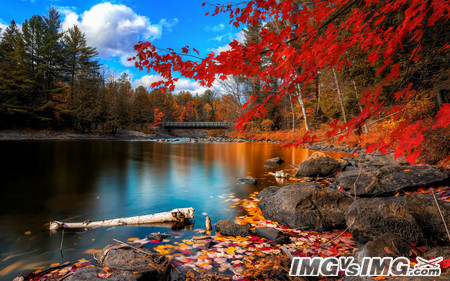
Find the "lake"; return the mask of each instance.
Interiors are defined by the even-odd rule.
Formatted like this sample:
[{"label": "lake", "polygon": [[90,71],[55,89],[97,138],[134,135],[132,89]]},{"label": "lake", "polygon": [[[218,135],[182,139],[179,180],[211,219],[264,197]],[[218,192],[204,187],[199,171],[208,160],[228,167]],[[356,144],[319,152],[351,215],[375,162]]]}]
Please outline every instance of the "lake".
[{"label": "lake", "polygon": [[[238,214],[236,209],[230,208],[233,202],[225,200],[231,198],[243,198],[270,185],[285,185],[267,173],[298,164],[313,152],[305,149],[283,148],[273,143],[165,143],[141,141],[34,141],[12,142],[0,142],[1,163],[0,172],[0,280],[10,280],[16,276],[40,268],[46,268],[52,263],[92,258],[89,249],[101,249],[116,239],[125,241],[130,237],[143,237],[153,232],[170,233],[186,238],[193,235],[193,230],[183,230],[175,231],[169,228],[127,226],[70,231],[51,233],[48,229],[48,221],[55,220],[70,222],[133,216],[169,211],[175,208],[194,207],[196,219],[193,229],[204,228],[205,215],[210,216],[213,222],[224,219],[234,219]],[[259,180],[256,186],[239,183],[236,179],[250,174]],[[271,165],[263,161],[278,155],[287,162],[280,165]],[[340,155],[328,153],[335,157]]]}]

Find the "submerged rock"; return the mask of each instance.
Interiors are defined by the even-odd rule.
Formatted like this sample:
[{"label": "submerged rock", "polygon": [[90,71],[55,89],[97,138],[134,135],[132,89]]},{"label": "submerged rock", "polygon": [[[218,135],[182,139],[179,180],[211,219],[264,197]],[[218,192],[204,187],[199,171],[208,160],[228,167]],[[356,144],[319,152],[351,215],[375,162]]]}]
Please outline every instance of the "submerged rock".
[{"label": "submerged rock", "polygon": [[423,244],[425,241],[424,235],[420,226],[415,219],[404,206],[404,199],[396,197],[388,198],[383,198],[367,198],[359,199],[351,205],[346,216],[346,223],[355,240],[362,244],[375,239],[386,233],[394,233],[405,239],[411,243]]},{"label": "submerged rock", "polygon": [[314,152],[313,154],[301,163],[298,167],[295,177],[324,177],[332,175],[336,173],[341,167],[338,161],[331,157],[321,152]]},{"label": "submerged rock", "polygon": [[394,194],[401,190],[409,190],[436,184],[448,178],[448,175],[431,166],[413,166],[409,167],[391,166],[384,167],[380,169],[361,169],[341,172],[336,177],[337,184],[343,189],[349,192],[350,194],[355,195],[355,187],[357,196],[374,196]]},{"label": "submerged rock", "polygon": [[270,159],[265,160],[265,162],[275,164],[280,164],[286,161],[284,161],[284,160],[279,157],[275,157]]},{"label": "submerged rock", "polygon": [[339,191],[327,188],[322,190],[323,186],[319,183],[307,182],[301,182],[284,187],[277,190],[270,188],[273,193],[267,192],[267,196],[263,196],[258,205],[259,205],[265,218],[287,225],[293,228],[297,228],[318,231],[329,229],[338,228],[345,226],[345,215],[349,206],[352,202],[352,199],[348,197],[343,193]]},{"label": "submerged rock", "polygon": [[246,176],[244,177],[239,178],[236,180],[238,180],[245,183],[252,185],[256,185],[257,184],[257,180],[254,177],[250,176]]},{"label": "submerged rock", "polygon": [[229,220],[221,220],[216,223],[215,227],[217,232],[218,232],[223,235],[232,236],[240,236],[244,237],[252,235],[251,226],[247,224],[248,225],[240,225]]}]

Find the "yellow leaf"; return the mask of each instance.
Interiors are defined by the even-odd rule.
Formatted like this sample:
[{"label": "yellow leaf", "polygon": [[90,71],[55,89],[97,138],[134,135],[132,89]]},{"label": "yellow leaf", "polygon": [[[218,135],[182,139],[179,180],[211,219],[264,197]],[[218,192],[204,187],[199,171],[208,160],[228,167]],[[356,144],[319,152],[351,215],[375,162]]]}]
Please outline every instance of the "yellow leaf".
[{"label": "yellow leaf", "polygon": [[235,253],[235,247],[228,247],[226,250],[226,252],[230,255],[234,255]]}]

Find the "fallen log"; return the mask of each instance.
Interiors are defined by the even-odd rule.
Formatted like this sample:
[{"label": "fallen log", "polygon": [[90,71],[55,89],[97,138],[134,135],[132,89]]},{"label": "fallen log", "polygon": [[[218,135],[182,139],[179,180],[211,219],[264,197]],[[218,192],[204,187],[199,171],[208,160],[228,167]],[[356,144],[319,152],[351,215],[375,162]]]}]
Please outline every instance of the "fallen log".
[{"label": "fallen log", "polygon": [[56,221],[51,221],[49,229],[52,230],[56,230],[78,228],[98,227],[128,225],[137,225],[158,223],[175,222],[184,222],[189,219],[194,219],[194,208],[181,208],[179,209],[175,209],[171,211],[147,215],[140,216],[136,216],[124,218],[118,218],[99,221],[88,221],[71,223],[67,223]]}]

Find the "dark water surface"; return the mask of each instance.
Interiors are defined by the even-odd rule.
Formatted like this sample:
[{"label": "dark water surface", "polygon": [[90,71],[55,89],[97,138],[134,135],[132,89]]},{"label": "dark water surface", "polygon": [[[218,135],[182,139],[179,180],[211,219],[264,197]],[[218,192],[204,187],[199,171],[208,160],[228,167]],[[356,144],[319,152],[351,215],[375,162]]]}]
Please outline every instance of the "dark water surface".
[{"label": "dark water surface", "polygon": [[[94,220],[141,215],[167,211],[177,208],[195,207],[196,223],[195,228],[204,228],[205,212],[215,221],[223,219],[235,219],[237,211],[228,207],[234,202],[224,202],[231,194],[241,199],[270,185],[283,185],[267,174],[286,167],[291,164],[297,165],[312,152],[304,149],[282,148],[277,144],[265,143],[169,143],[118,141],[44,141],[39,142],[0,142],[0,280],[10,280],[19,274],[65,261],[75,261],[80,258],[93,258],[86,251],[90,249],[100,249],[113,242],[113,238],[125,241],[130,237],[143,237],[153,232],[174,232],[170,229],[155,227],[138,227],[134,226],[72,231],[66,231],[63,240],[63,257],[59,251],[62,233],[52,233],[47,229],[49,220],[77,221]],[[258,185],[254,186],[238,183],[235,178],[251,174],[258,179]],[[276,156],[282,157],[286,162],[279,166],[268,167],[264,160]],[[192,230],[184,230],[177,234],[186,237],[194,235]]]}]

